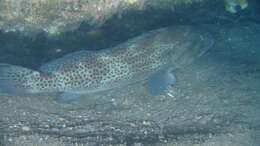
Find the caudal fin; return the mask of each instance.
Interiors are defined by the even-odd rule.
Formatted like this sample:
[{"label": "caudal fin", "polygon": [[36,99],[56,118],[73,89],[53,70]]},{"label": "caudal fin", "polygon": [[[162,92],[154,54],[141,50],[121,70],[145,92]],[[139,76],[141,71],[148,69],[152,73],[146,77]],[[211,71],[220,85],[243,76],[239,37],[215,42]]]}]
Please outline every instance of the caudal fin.
[{"label": "caudal fin", "polygon": [[0,92],[2,92],[12,94],[26,94],[30,93],[30,87],[29,80],[32,76],[33,74],[37,74],[38,72],[22,67],[13,65],[5,64],[1,64],[0,62]]}]

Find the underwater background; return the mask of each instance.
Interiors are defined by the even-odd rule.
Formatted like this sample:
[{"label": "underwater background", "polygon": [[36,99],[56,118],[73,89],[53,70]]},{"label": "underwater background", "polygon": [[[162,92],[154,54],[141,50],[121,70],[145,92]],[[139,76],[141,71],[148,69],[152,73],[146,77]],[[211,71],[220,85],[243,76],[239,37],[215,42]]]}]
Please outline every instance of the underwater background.
[{"label": "underwater background", "polygon": [[175,70],[176,84],[170,89],[171,93],[151,97],[144,84],[132,84],[119,89],[97,94],[82,96],[79,103],[60,103],[55,100],[55,95],[14,95],[0,92],[0,146],[90,146],[94,145],[143,146],[149,145],[156,146],[260,146],[260,14],[260,2],[256,0],[91,0],[26,0],[0,0],[0,63],[5,63],[37,70],[44,64],[70,53],[82,50],[107,50],[149,31],[165,27],[191,26],[195,30],[200,29],[211,34],[213,43],[209,50],[190,64]]}]

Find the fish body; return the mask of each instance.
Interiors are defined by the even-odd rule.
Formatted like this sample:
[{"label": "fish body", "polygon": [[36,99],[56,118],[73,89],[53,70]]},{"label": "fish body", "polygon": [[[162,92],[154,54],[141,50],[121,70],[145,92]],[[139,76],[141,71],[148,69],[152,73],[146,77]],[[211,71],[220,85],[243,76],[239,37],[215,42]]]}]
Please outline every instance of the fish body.
[{"label": "fish body", "polygon": [[[206,52],[211,46],[213,41],[211,36],[206,32],[194,29],[193,27],[185,26],[174,26],[151,31],[143,34],[126,42],[112,48],[99,51],[81,51],[72,53],[43,65],[38,71],[27,69],[22,67],[4,64],[0,64],[0,89],[11,92],[39,93],[52,92],[60,92],[76,94],[88,94],[113,89],[137,82],[148,80],[154,76],[156,76],[156,80],[160,80],[159,76],[164,76],[164,70],[179,68],[189,63]],[[172,77],[168,79],[174,79]]]}]

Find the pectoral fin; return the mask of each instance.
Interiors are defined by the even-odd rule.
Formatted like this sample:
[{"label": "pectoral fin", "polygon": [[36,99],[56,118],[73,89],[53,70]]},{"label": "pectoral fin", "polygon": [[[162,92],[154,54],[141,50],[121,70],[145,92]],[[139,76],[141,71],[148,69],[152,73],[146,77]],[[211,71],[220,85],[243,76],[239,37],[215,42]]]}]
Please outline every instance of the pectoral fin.
[{"label": "pectoral fin", "polygon": [[166,70],[162,70],[155,73],[151,75],[147,82],[147,87],[150,94],[154,96],[164,94],[166,94],[170,87],[174,85],[176,83],[176,79],[172,71],[173,70],[167,69]]}]

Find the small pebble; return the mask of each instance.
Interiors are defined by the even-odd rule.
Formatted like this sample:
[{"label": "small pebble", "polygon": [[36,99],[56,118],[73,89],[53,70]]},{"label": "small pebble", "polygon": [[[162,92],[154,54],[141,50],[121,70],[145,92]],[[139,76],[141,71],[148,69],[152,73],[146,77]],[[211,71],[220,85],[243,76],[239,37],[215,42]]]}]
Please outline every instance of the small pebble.
[{"label": "small pebble", "polygon": [[21,128],[23,129],[21,130],[26,131],[30,131],[30,127],[26,126],[25,126]]}]

